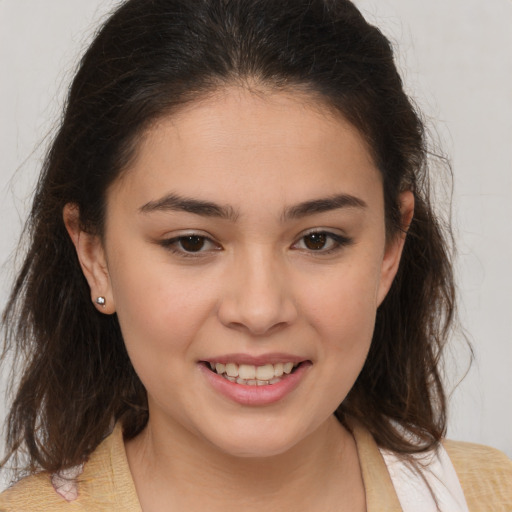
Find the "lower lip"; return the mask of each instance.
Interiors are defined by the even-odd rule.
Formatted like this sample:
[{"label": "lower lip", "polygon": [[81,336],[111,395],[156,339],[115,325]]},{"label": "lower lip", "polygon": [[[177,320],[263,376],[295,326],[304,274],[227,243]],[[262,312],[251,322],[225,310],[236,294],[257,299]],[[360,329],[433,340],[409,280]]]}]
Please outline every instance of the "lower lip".
[{"label": "lower lip", "polygon": [[255,385],[253,386],[234,383],[221,376],[207,368],[204,363],[200,363],[199,366],[205,377],[214,389],[226,397],[242,405],[261,406],[271,404],[283,399],[297,387],[311,365],[311,362],[303,362],[298,366],[294,372],[284,376],[280,382],[273,384],[259,386]]}]

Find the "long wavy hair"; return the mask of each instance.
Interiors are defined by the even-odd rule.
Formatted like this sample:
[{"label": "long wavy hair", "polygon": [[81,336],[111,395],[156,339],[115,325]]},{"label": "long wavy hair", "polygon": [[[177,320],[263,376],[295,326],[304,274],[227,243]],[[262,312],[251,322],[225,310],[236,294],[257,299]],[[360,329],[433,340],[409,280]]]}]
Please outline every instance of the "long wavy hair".
[{"label": "long wavy hair", "polygon": [[4,458],[21,472],[57,471],[83,462],[105,436],[114,421],[122,421],[126,437],[136,436],[148,421],[147,394],[129,360],[116,315],[104,316],[91,304],[89,289],[63,222],[62,211],[68,202],[78,205],[82,229],[99,235],[103,232],[106,191],[130,162],[144,133],[154,121],[227,85],[257,83],[270,89],[310,93],[312,102],[322,101],[347,119],[365,138],[383,178],[388,238],[400,232],[398,197],[403,190],[413,190],[416,210],[408,233],[399,270],[389,293],[378,310],[373,339],[366,363],[348,396],[335,412],[342,423],[353,417],[369,429],[380,446],[405,454],[428,449],[440,441],[446,429],[446,401],[440,374],[440,359],[454,315],[454,287],[450,259],[451,236],[436,217],[430,204],[427,150],[423,124],[404,90],[394,62],[391,44],[379,30],[368,23],[349,0],[126,0],[102,26],[82,59],[67,98],[61,125],[45,158],[26,229],[28,249],[3,316],[4,362],[12,351],[20,373],[7,422],[7,451]]}]

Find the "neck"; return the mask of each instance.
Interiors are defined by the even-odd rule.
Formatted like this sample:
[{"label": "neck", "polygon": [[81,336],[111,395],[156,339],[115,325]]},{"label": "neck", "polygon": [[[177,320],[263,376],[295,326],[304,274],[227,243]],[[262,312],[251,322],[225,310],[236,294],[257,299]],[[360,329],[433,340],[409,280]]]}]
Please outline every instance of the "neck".
[{"label": "neck", "polygon": [[[259,510],[263,507],[268,512],[276,510],[317,510],[311,507],[329,495],[337,505],[336,510],[343,510],[334,492],[326,492],[329,488],[334,489],[349,502],[347,510],[357,510],[355,503],[361,502],[362,483],[356,449],[351,436],[333,416],[314,432],[282,454],[265,457],[236,457],[221,451],[211,444],[186,430],[155,421],[149,423],[145,430],[126,446],[128,459],[142,507],[144,511],[165,510],[164,504],[173,503],[173,509],[200,510],[207,506],[210,511],[223,510]],[[353,489],[361,489],[358,494]]]}]

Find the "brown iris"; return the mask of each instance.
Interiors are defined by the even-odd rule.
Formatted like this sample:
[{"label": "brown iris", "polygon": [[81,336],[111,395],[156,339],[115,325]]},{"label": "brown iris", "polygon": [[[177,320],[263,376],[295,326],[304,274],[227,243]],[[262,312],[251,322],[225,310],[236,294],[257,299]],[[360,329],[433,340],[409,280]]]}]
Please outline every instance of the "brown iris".
[{"label": "brown iris", "polygon": [[304,236],[304,243],[307,248],[311,250],[320,250],[324,248],[326,244],[327,240],[327,235],[324,233],[311,233],[311,234]]},{"label": "brown iris", "polygon": [[205,242],[205,238],[198,236],[185,236],[180,238],[180,243],[183,249],[188,252],[197,252],[201,250],[204,246]]}]

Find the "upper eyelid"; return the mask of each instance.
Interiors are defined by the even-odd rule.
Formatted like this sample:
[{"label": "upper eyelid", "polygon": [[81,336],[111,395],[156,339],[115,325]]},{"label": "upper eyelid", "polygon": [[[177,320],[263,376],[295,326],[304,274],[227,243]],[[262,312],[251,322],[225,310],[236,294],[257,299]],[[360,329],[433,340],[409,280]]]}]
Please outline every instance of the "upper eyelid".
[{"label": "upper eyelid", "polygon": [[[186,234],[167,238],[159,241],[158,244],[164,249],[174,254],[176,257],[194,260],[195,259],[202,259],[211,257],[214,252],[218,252],[223,250],[223,247],[217,242],[208,237],[201,235],[196,235],[192,234],[186,235]],[[207,243],[209,243],[213,246],[205,249],[202,248],[197,251],[188,251],[184,248],[180,246],[180,239],[188,237],[186,236],[197,236],[206,239]]]},{"label": "upper eyelid", "polygon": [[221,244],[211,237],[206,235],[194,233],[185,233],[187,234],[182,234],[174,236],[169,237],[162,240],[165,243],[169,243],[178,242],[182,239],[184,239],[188,237],[195,237],[204,239],[206,241],[218,246]]},{"label": "upper eyelid", "polygon": [[328,249],[321,249],[316,251],[308,250],[310,252],[320,256],[320,255],[335,251],[342,248],[353,244],[354,241],[353,238],[345,234],[336,233],[331,230],[323,228],[313,228],[302,233],[291,246],[292,248],[300,243],[303,239],[309,235],[314,234],[324,234],[328,236],[335,245],[335,247]]},{"label": "upper eyelid", "polygon": [[316,227],[305,230],[298,235],[296,239],[297,241],[306,236],[313,234],[322,234],[331,235],[334,237],[339,237],[348,239],[350,238],[343,230],[332,228]]},{"label": "upper eyelid", "polygon": [[196,236],[210,239],[214,240],[216,238],[208,232],[200,229],[194,229],[193,228],[189,229],[175,230],[170,233],[167,233],[162,236],[162,238],[171,239],[175,239],[190,236]]},{"label": "upper eyelid", "polygon": [[[222,246],[221,242],[217,240],[214,236],[206,232],[193,230],[184,230],[183,232],[167,236],[161,239],[159,243],[168,244],[179,242],[180,239],[192,236],[203,238],[215,245]],[[338,232],[333,228],[315,227],[303,231],[297,235],[292,245],[294,245],[307,236],[313,234],[326,234],[339,242],[340,237],[348,242],[352,242],[352,238],[342,231]]]}]

